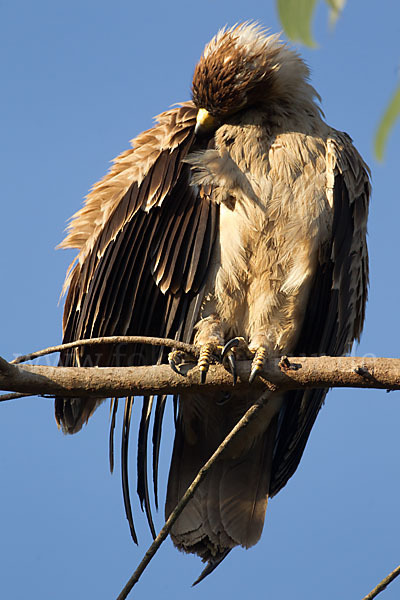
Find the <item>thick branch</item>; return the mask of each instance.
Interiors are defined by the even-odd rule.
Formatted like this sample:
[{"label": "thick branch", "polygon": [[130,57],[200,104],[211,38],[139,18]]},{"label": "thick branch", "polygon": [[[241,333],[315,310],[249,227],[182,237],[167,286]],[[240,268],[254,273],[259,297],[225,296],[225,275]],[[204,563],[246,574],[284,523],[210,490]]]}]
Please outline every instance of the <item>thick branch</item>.
[{"label": "thick branch", "polygon": [[[187,391],[228,391],[233,387],[232,375],[221,365],[211,365],[205,386],[199,383],[199,373],[197,367],[190,369],[186,376],[177,375],[166,365],[139,367],[80,368],[72,367],[50,367],[33,365],[15,366],[3,360],[0,364],[0,389],[28,394],[91,397],[123,397],[127,395],[175,394]],[[262,389],[266,384],[282,390],[309,388],[350,387],[400,390],[400,359],[341,357],[294,357],[286,360],[270,359],[262,372],[266,381],[259,380],[252,385],[252,390],[256,387]],[[245,389],[249,387],[248,380],[251,361],[239,361],[238,366],[239,379],[235,389]]]},{"label": "thick branch", "polygon": [[33,394],[28,393],[26,394],[15,392],[17,393],[12,393],[0,395],[0,402],[2,402],[10,400],[18,399],[20,398],[32,396]]}]

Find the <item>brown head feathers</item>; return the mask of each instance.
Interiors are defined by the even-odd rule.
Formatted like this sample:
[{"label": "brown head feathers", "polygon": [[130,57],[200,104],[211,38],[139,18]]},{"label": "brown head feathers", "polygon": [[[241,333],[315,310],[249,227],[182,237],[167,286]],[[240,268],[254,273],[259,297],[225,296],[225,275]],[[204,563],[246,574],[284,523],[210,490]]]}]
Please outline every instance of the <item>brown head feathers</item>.
[{"label": "brown head feathers", "polygon": [[303,99],[305,87],[311,100],[316,93],[307,83],[309,72],[307,67],[298,55],[279,39],[278,35],[267,35],[267,31],[256,23],[247,22],[228,28],[222,28],[207,45],[195,69],[192,87],[192,98],[196,107],[205,109],[213,116],[221,120],[237,112],[243,108],[252,106],[265,105],[280,99],[285,103],[295,92],[297,87],[301,87]]}]

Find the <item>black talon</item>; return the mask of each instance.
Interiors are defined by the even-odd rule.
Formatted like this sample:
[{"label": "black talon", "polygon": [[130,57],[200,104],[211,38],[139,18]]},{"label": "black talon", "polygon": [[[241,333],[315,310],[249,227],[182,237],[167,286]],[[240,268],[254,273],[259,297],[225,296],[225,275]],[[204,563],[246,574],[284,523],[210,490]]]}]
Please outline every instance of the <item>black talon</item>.
[{"label": "black talon", "polygon": [[205,384],[206,382],[207,370],[200,369],[200,382],[201,384]]},{"label": "black talon", "polygon": [[182,375],[177,368],[175,361],[173,359],[169,359],[169,365],[170,367],[176,374],[181,375]]},{"label": "black talon", "polygon": [[233,378],[233,382],[235,386],[237,381],[237,377],[236,360],[234,355],[231,351],[227,356],[227,360],[229,365],[229,368]]},{"label": "black talon", "polygon": [[183,373],[179,370],[183,363],[184,353],[178,350],[174,350],[176,351],[171,351],[168,355],[168,362],[171,369],[177,374],[184,377],[184,373]]},{"label": "black talon", "polygon": [[256,365],[252,368],[249,379],[249,383],[252,384],[257,377],[261,369]]},{"label": "black talon", "polygon": [[240,343],[240,339],[236,337],[237,338],[233,338],[226,343],[222,351],[221,356],[221,361],[223,361],[225,357],[230,350],[235,347],[238,347]]},{"label": "black talon", "polygon": [[230,371],[233,377],[234,385],[237,381],[236,359],[232,349],[239,346],[241,339],[236,337],[228,341],[225,345],[222,351],[221,356],[221,363],[226,357],[228,362]]}]

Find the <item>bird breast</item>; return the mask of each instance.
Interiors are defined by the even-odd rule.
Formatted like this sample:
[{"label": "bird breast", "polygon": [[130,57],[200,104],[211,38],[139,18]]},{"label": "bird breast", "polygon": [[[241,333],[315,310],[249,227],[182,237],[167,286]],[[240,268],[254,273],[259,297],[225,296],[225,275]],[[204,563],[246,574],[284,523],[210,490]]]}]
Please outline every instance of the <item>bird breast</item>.
[{"label": "bird breast", "polygon": [[333,215],[332,208],[327,200],[326,145],[322,137],[294,131],[279,134],[258,123],[251,124],[247,118],[246,124],[224,125],[216,133],[216,150],[208,150],[197,157],[197,183],[213,183],[213,197],[220,205],[220,225],[213,267],[210,272],[208,288],[226,333],[244,336],[254,348],[264,344],[272,354],[291,352],[300,328],[318,258],[318,250],[329,239]]}]

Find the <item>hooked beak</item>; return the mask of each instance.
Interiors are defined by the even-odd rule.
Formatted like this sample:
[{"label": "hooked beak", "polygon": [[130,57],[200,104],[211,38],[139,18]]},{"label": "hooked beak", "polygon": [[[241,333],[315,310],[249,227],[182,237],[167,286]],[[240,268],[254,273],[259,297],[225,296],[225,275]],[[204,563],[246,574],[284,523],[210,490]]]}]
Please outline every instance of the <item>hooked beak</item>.
[{"label": "hooked beak", "polygon": [[195,129],[195,134],[202,134],[209,133],[216,129],[217,125],[217,121],[205,108],[201,108],[198,110]]}]

